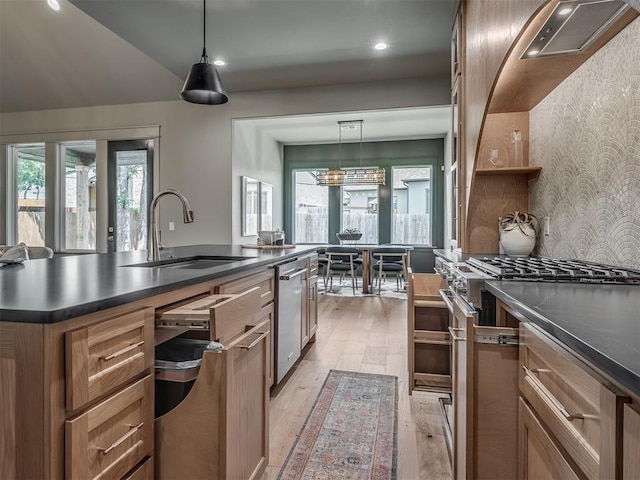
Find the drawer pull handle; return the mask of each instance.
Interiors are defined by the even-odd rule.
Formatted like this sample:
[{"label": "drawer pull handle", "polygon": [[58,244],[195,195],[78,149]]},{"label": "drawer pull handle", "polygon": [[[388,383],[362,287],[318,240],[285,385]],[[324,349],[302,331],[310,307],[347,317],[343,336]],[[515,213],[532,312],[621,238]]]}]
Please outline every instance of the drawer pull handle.
[{"label": "drawer pull handle", "polygon": [[244,345],[240,344],[239,345],[235,345],[235,347],[247,350],[251,349],[261,342],[269,333],[268,331],[266,332],[261,332],[257,331],[259,332],[254,332],[260,335],[252,342],[248,345]]},{"label": "drawer pull handle", "polygon": [[123,443],[137,432],[144,425],[144,421],[137,425],[129,425],[130,429],[128,432],[110,446],[106,448],[97,448],[103,455],[106,455]]},{"label": "drawer pull handle", "polygon": [[552,373],[552,369],[538,368],[536,369],[529,369],[530,372],[537,373]]},{"label": "drawer pull handle", "polygon": [[130,345],[126,347],[107,356],[101,356],[99,357],[101,361],[108,361],[138,348],[144,344],[144,340]]},{"label": "drawer pull handle", "polygon": [[448,329],[453,341],[465,341],[466,339],[462,337],[457,336],[455,332],[465,331],[464,330],[463,328],[458,328],[448,327]]},{"label": "drawer pull handle", "polygon": [[578,419],[583,419],[587,416],[580,414],[571,414],[566,409],[548,390],[544,385],[533,373],[526,365],[522,365],[522,369],[524,370],[525,374],[530,380],[534,387],[555,409],[559,411],[561,415],[565,417],[566,420],[571,421]]}]

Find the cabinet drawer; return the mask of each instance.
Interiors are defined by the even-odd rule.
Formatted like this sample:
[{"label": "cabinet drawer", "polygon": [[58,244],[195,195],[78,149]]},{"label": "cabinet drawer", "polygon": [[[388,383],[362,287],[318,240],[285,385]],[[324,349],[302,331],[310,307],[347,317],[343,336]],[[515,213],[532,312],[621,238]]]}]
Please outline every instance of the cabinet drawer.
[{"label": "cabinet drawer", "polygon": [[76,418],[65,422],[65,467],[67,479],[120,479],[147,455],[153,451],[153,382],[151,376],[147,376],[92,408]]},{"label": "cabinet drawer", "polygon": [[530,324],[521,323],[520,356],[521,368],[519,380],[520,389],[535,411],[563,447],[588,478],[615,478],[616,461],[615,456],[615,444],[612,448],[610,439],[615,439],[617,425],[622,398],[605,386],[600,378],[584,363]]},{"label": "cabinet drawer", "polygon": [[68,410],[75,410],[111,391],[123,385],[146,370],[151,368],[153,364],[154,333],[153,326],[153,309],[149,308],[65,333],[66,391],[66,406]]},{"label": "cabinet drawer", "polygon": [[216,293],[229,294],[234,294],[241,293],[255,287],[260,287],[260,306],[263,306],[274,300],[274,269],[268,269],[233,281],[219,286]]},{"label": "cabinet drawer", "polygon": [[244,332],[246,323],[254,323],[260,311],[260,290],[258,286],[238,294],[218,294],[196,299],[192,302],[183,304],[176,308],[156,312],[157,319],[156,325],[159,329],[164,327],[203,330],[209,329],[209,338],[225,344]]},{"label": "cabinet drawer", "polygon": [[153,472],[153,458],[151,457],[146,459],[143,463],[139,465],[126,476],[122,480],[153,480],[154,477]]},{"label": "cabinet drawer", "polygon": [[536,480],[540,479],[559,480],[578,480],[580,476],[573,469],[539,421],[524,401],[519,399],[519,480]]}]

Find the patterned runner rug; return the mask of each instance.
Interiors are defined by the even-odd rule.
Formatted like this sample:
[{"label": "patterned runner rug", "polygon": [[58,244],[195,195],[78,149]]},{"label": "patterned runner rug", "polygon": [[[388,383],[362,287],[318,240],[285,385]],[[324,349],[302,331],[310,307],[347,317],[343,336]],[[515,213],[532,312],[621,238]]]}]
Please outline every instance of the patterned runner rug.
[{"label": "patterned runner rug", "polygon": [[397,413],[398,405],[397,380],[395,376],[331,370],[307,419],[278,477],[282,480],[340,479],[349,480],[392,480],[396,478],[397,449]]}]

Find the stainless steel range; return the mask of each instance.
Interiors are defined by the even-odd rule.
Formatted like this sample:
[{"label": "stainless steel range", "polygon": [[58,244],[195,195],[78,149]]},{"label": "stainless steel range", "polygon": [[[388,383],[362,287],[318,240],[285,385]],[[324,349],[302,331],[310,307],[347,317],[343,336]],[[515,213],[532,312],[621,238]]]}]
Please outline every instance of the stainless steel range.
[{"label": "stainless steel range", "polygon": [[439,262],[437,271],[446,279],[450,285],[452,292],[466,302],[472,309],[481,311],[480,323],[484,325],[483,316],[488,323],[493,316],[491,301],[484,291],[484,281],[493,279],[501,280],[548,282],[627,284],[640,284],[640,271],[576,260],[565,260],[543,257],[516,257],[496,256],[494,257],[470,257],[465,263],[455,263]]}]

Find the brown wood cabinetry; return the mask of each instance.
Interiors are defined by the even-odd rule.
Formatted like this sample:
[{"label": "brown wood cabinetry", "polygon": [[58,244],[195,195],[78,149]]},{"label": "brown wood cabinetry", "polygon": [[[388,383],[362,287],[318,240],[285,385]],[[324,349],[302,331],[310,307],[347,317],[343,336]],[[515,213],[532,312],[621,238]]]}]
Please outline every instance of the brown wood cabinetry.
[{"label": "brown wood cabinetry", "polygon": [[205,351],[197,380],[188,395],[178,406],[156,420],[156,477],[163,479],[187,478],[192,479],[218,478],[223,479],[259,479],[268,464],[268,361],[270,353],[267,339],[270,335],[268,319],[254,326],[225,346],[222,351]]},{"label": "brown wood cabinetry", "polygon": [[[269,332],[275,332],[275,311],[274,307],[275,289],[275,277],[273,268],[268,268],[261,271],[235,278],[220,285],[215,288],[216,293],[225,294],[236,294],[248,291],[253,288],[258,287],[260,291],[260,299],[259,304],[261,309],[255,321],[269,319]],[[272,333],[267,339],[267,346],[270,352],[268,360],[268,376],[269,388],[275,383],[275,340]]]},{"label": "brown wood cabinetry", "polygon": [[[45,324],[0,322],[0,424],[3,446],[0,450],[0,478],[24,480],[39,479],[52,480],[98,478],[139,480],[157,478],[199,478],[192,448],[205,450],[200,463],[215,464],[220,475],[200,477],[238,479],[259,478],[268,463],[268,387],[272,357],[272,340],[274,269],[262,268],[256,270],[187,287],[57,323]],[[230,309],[221,301],[208,320],[215,330],[204,334],[226,341],[222,352],[205,352],[202,368],[190,393],[179,406],[154,422],[153,346],[177,335],[194,334],[187,324],[168,329],[154,329],[154,317],[166,310],[198,301],[216,292],[241,300],[255,294],[249,302],[240,302]],[[172,472],[173,477],[163,474],[165,463],[156,454],[173,441],[180,444],[175,450],[183,452],[184,470]],[[190,432],[179,426],[181,414],[193,422]],[[202,435],[216,436],[212,443],[202,442]],[[197,406],[186,414],[190,402]],[[197,434],[205,426],[213,430]],[[154,472],[155,463],[163,468]],[[202,338],[202,329],[194,331]],[[173,431],[172,419],[178,429]],[[233,315],[231,322],[225,315]]]},{"label": "brown wood cabinetry", "polygon": [[153,366],[153,349],[154,343],[152,323],[154,309],[144,309],[99,323],[70,331],[65,333],[66,377],[66,402],[68,410],[75,410],[122,385]]},{"label": "brown wood cabinetry", "polygon": [[500,323],[495,327],[477,325],[477,313],[472,311],[458,298],[452,296],[446,299],[452,316],[451,336],[452,340],[453,453],[454,479],[480,479],[515,478],[517,463],[516,427],[517,423],[517,405],[518,329]]},{"label": "brown wood cabinetry", "polygon": [[577,480],[581,478],[565,458],[544,427],[526,403],[520,398],[519,403],[519,427],[520,431],[519,444],[519,456],[522,460],[519,465],[519,478],[528,480],[549,479],[559,478],[569,480]]},{"label": "brown wood cabinetry", "polygon": [[65,422],[65,461],[66,478],[71,479],[106,478],[122,478],[142,459],[153,452],[153,381],[151,375],[147,376],[76,417]]},{"label": "brown wood cabinetry", "polygon": [[[543,468],[538,464],[544,459],[532,451],[541,450],[552,456],[552,452],[559,451],[562,458],[554,457],[554,469],[548,478],[562,479],[568,476],[565,464],[570,465],[576,477],[594,479],[620,478],[622,470],[620,433],[622,426],[624,404],[631,400],[587,364],[535,326],[528,323],[521,323],[521,330],[519,382],[521,397],[519,473],[521,478],[534,478],[531,473]],[[529,427],[521,422],[528,424],[537,423],[542,431],[537,434],[539,446],[534,447],[527,438]]]},{"label": "brown wood cabinetry", "polygon": [[440,276],[435,274],[417,274],[411,273],[409,277],[408,290],[408,336],[409,394],[414,390],[445,392],[451,392],[451,341],[449,333],[449,312],[439,293],[439,289],[447,285]]},{"label": "brown wood cabinetry", "polygon": [[640,478],[640,409],[637,402],[632,405],[628,404],[624,406],[623,427],[623,473],[622,478],[625,480],[631,480]]}]

